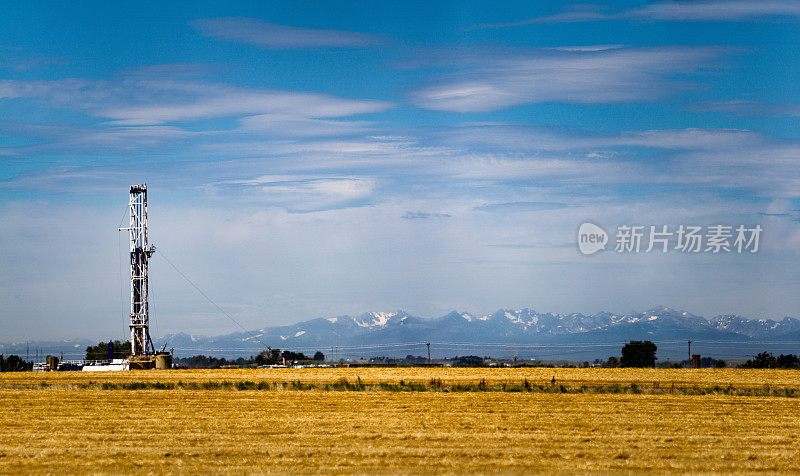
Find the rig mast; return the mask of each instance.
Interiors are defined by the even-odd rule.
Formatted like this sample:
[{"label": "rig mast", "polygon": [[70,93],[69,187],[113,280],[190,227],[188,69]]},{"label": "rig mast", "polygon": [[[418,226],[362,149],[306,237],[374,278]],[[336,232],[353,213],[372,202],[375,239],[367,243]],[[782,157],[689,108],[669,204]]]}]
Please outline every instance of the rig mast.
[{"label": "rig mast", "polygon": [[130,323],[132,356],[154,354],[155,350],[149,334],[148,271],[149,259],[155,251],[155,246],[148,246],[147,227],[147,184],[131,185],[129,202],[130,220],[129,228],[120,228],[120,230],[128,230],[130,238],[130,260],[131,302]]}]

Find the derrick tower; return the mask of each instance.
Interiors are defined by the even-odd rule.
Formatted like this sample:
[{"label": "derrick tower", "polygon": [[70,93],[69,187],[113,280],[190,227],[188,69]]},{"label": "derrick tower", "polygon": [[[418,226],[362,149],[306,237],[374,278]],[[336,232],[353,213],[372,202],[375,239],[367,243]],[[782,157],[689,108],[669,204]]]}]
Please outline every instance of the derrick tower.
[{"label": "derrick tower", "polygon": [[148,244],[147,227],[147,189],[146,184],[130,186],[130,193],[129,206],[130,218],[129,227],[119,229],[129,231],[130,243],[130,285],[131,295],[130,324],[132,351],[132,356],[154,354],[155,350],[149,334],[148,271],[149,259],[155,251],[155,247]]}]

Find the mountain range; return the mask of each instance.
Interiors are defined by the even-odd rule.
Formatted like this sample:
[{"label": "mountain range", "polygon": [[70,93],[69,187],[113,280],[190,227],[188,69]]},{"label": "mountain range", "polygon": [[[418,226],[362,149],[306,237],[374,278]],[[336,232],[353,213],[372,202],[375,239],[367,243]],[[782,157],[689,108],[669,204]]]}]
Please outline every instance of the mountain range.
[{"label": "mountain range", "polygon": [[[790,317],[778,321],[767,319],[750,319],[736,315],[719,315],[710,319],[666,307],[657,307],[646,311],[621,314],[602,312],[589,315],[578,313],[562,314],[540,313],[530,309],[501,309],[493,313],[479,316],[455,311],[437,318],[421,318],[402,311],[388,312],[370,312],[355,316],[344,315],[310,320],[297,323],[217,336],[203,336],[186,333],[169,334],[155,340],[156,348],[174,349],[176,357],[202,354],[228,358],[254,355],[268,347],[311,353],[321,351],[330,359],[387,356],[426,355],[429,342],[432,357],[450,357],[458,355],[533,358],[548,360],[590,360],[618,355],[623,344],[631,340],[650,340],[658,344],[658,359],[687,359],[689,354],[688,341],[692,341],[692,353],[727,359],[744,359],[762,351],[800,354],[800,320]],[[87,345],[97,343],[87,339],[72,339],[55,342],[32,342],[0,343],[0,353],[32,356],[64,353],[65,358],[80,359]]]},{"label": "mountain range", "polygon": [[623,314],[604,312],[588,315],[578,313],[564,314],[540,313],[530,309],[502,309],[490,314],[479,316],[455,311],[434,319],[420,318],[404,312],[370,312],[355,316],[346,315],[309,320],[286,326],[268,327],[252,331],[209,337],[181,333],[168,335],[158,340],[158,345],[175,349],[176,355],[191,355],[202,353],[223,356],[252,355],[267,347],[309,352],[321,351],[331,358],[353,357],[423,355],[427,352],[425,343],[430,342],[432,356],[437,357],[474,354],[501,357],[518,356],[527,358],[580,360],[618,355],[621,345],[630,340],[652,340],[659,345],[659,358],[683,359],[688,357],[688,340],[694,341],[693,353],[714,354],[721,358],[746,358],[766,349],[778,353],[799,353],[796,343],[800,338],[800,320],[790,317],[781,320],[751,319],[736,315],[720,315],[710,319],[665,307],[658,307],[646,311]]}]

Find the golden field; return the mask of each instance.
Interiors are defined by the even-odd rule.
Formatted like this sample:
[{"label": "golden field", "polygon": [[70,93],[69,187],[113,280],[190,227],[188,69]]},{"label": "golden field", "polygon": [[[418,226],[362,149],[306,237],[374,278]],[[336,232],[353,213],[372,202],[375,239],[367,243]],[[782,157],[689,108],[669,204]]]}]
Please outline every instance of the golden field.
[{"label": "golden field", "polygon": [[37,387],[43,382],[49,385],[62,386],[71,386],[95,382],[127,383],[134,382],[219,382],[224,381],[283,382],[298,381],[317,384],[338,381],[343,378],[353,381],[359,378],[365,383],[397,383],[401,381],[424,383],[436,378],[446,384],[469,384],[484,381],[489,385],[505,383],[519,383],[526,379],[533,384],[548,384],[555,378],[557,384],[572,385],[582,385],[637,384],[643,386],[657,385],[682,387],[691,386],[707,387],[731,385],[738,388],[752,388],[766,386],[800,389],[800,372],[780,369],[654,369],[582,368],[479,368],[367,367],[359,368],[346,368],[256,369],[132,371],[124,372],[101,372],[0,373],[0,388]]},{"label": "golden field", "polygon": [[800,471],[800,398],[719,395],[585,394],[527,392],[363,391],[210,390],[177,388],[165,390],[104,390],[96,386],[101,383],[202,381],[337,382],[343,378],[372,383],[440,379],[444,382],[502,383],[526,379],[543,384],[555,375],[558,382],[572,385],[617,383],[668,386],[763,386],[800,387],[800,372],[741,370],[525,369],[425,369],[416,368],[344,369],[304,369],[122,372],[7,373],[0,376],[0,473],[37,472],[180,472],[191,473],[384,472],[389,473],[512,472],[547,470],[644,470],[705,472]]}]

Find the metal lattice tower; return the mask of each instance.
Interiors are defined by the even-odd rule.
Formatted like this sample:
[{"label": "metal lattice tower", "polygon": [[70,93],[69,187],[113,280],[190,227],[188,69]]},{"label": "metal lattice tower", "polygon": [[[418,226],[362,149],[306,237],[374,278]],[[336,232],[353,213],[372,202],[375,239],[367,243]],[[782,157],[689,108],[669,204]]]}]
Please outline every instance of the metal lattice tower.
[{"label": "metal lattice tower", "polygon": [[147,225],[147,191],[146,184],[130,186],[130,193],[129,207],[130,215],[130,226],[119,230],[129,230],[130,242],[130,264],[131,296],[130,329],[131,333],[132,355],[144,355],[155,352],[149,333],[148,270],[149,259],[155,251],[155,246],[148,246]]}]

